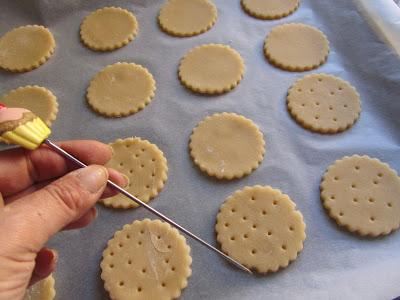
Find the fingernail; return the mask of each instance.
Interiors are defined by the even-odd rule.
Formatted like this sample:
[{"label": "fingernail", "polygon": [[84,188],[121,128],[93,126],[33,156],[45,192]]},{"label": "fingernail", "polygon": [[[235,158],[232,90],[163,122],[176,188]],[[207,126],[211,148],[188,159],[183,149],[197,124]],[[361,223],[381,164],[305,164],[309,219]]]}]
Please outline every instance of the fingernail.
[{"label": "fingernail", "polygon": [[101,166],[93,165],[79,170],[78,177],[80,181],[81,186],[83,187],[92,193],[95,193],[101,190],[106,184],[108,178],[108,174],[107,169]]}]

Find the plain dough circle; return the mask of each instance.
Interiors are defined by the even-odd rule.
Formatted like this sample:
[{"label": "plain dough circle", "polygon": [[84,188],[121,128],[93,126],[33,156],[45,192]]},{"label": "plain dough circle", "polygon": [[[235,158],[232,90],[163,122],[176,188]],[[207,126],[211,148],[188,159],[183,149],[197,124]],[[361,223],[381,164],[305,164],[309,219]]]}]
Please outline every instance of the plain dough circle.
[{"label": "plain dough circle", "polygon": [[166,300],[179,298],[182,290],[187,286],[187,281],[191,274],[191,263],[190,248],[187,244],[185,239],[177,230],[166,223],[156,220],[145,219],[141,221],[135,221],[129,225],[125,225],[122,230],[116,232],[114,236],[109,242],[103,253],[103,259],[101,263],[101,277],[104,282],[105,289],[109,292],[111,299],[118,300],[151,299],[161,299]]},{"label": "plain dough circle", "polygon": [[0,102],[5,104],[8,107],[15,107],[24,108],[29,110],[42,119],[46,124],[46,125],[51,126],[52,122],[56,119],[58,111],[58,106],[57,99],[51,91],[43,87],[37,86],[24,86],[10,91],[4,95],[0,98]]},{"label": "plain dough circle", "polygon": [[52,300],[54,299],[56,294],[55,287],[55,281],[52,275],[49,275],[49,276],[31,286],[27,291],[23,299],[24,300]]},{"label": "plain dough circle", "polygon": [[215,24],[217,17],[217,10],[214,4],[209,0],[168,0],[161,9],[158,18],[159,24],[162,30],[171,35],[181,37],[198,35],[210,29]]},{"label": "plain dough circle", "polygon": [[107,117],[118,117],[130,115],[136,113],[150,103],[154,95],[156,88],[155,80],[151,74],[147,69],[140,65],[132,63],[117,63],[108,66],[95,75],[90,84],[87,93],[88,104],[92,107],[93,110]]},{"label": "plain dough circle", "polygon": [[244,70],[244,63],[239,53],[227,45],[219,44],[206,44],[194,48],[185,55],[180,62],[178,74],[183,85],[195,92],[207,94],[218,94],[230,91],[239,84],[243,76]]},{"label": "plain dough circle", "polygon": [[288,110],[293,118],[304,127],[315,132],[326,133],[336,133],[341,132],[351,127],[358,120],[361,110],[360,98],[356,89],[347,82],[340,78],[326,74],[310,74],[298,80],[289,90],[287,98],[287,104]]},{"label": "plain dough circle", "polygon": [[189,147],[191,156],[194,162],[199,168],[210,176],[214,176],[220,179],[229,179],[240,178],[249,174],[258,167],[263,159],[265,151],[265,144],[263,136],[258,127],[250,120],[240,115],[225,112],[216,114],[207,117],[197,125],[190,137]]},{"label": "plain dough circle", "polygon": [[304,71],[317,68],[325,62],[329,53],[329,43],[325,35],[321,31],[314,27],[308,25],[297,23],[292,23],[275,26],[270,32],[265,40],[264,51],[266,57],[272,64],[280,68],[291,71]]},{"label": "plain dough circle", "polygon": [[339,160],[329,167],[324,175],[320,186],[321,192],[321,200],[330,217],[334,219],[339,225],[343,226],[348,230],[363,236],[373,236],[386,235],[399,228],[400,224],[400,179],[395,171],[386,164],[377,159],[366,156],[354,155],[350,157],[346,156]]},{"label": "plain dough circle", "polygon": [[242,7],[247,13],[254,17],[262,19],[277,19],[282,18],[289,15],[295,11],[299,5],[299,0],[241,0]]},{"label": "plain dough circle", "polygon": [[[146,203],[156,196],[163,188],[167,179],[168,168],[166,159],[162,151],[155,145],[146,140],[141,139],[137,138],[118,139],[110,145],[113,150],[113,155],[111,159],[106,165],[106,167],[112,168],[118,171],[127,177],[129,182],[125,188],[126,190],[141,200]],[[114,195],[116,196],[100,200],[106,206],[116,208],[127,208],[138,207],[138,205],[121,194]]]},{"label": "plain dough circle", "polygon": [[266,186],[257,185],[239,190],[225,200],[218,213],[216,226],[217,240],[221,246],[222,251],[248,268],[259,273],[275,272],[280,268],[284,268],[297,257],[299,252],[303,249],[303,243],[306,237],[305,230],[305,225],[302,214],[297,210],[294,202],[279,190]]},{"label": "plain dough circle", "polygon": [[38,67],[47,61],[54,51],[56,45],[53,36],[49,30],[43,26],[33,25],[28,25],[13,29],[0,38],[0,68],[14,72],[22,72],[29,71]]},{"label": "plain dough circle", "polygon": [[138,30],[138,24],[135,16],[130,12],[128,10],[117,7],[106,7],[97,10],[88,15],[81,24],[80,33],[82,42],[88,47],[93,50],[100,51],[110,51],[122,47],[132,41],[137,34]]}]

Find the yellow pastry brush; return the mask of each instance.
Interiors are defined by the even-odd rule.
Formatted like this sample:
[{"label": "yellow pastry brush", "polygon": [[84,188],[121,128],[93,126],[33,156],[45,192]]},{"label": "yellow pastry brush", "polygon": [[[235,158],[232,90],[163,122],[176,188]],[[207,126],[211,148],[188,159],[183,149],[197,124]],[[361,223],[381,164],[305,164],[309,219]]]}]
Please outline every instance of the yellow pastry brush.
[{"label": "yellow pastry brush", "polygon": [[[51,133],[51,131],[41,119],[28,110],[20,108],[7,108],[0,102],[0,137],[9,143],[16,144],[30,150],[33,150],[44,144],[56,152],[74,163],[78,166],[83,168],[88,166],[55,144],[48,138]],[[134,202],[143,207],[188,236],[205,246],[209,249],[220,255],[228,261],[243,270],[251,274],[251,270],[247,268],[221,251],[211,245],[185,228],[181,226],[163,214],[131,194],[113,182],[108,180],[107,184],[114,188]]]}]

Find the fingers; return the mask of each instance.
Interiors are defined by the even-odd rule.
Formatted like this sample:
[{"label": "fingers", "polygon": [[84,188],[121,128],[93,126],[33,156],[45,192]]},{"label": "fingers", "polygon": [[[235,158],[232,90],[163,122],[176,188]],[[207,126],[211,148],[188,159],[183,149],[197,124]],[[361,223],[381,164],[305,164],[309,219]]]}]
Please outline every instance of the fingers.
[{"label": "fingers", "polygon": [[[37,182],[59,177],[71,170],[77,167],[46,146],[42,146],[34,151],[28,151],[20,148],[8,150],[0,152],[0,189],[5,197],[12,195],[25,189]],[[112,149],[107,145],[94,141],[68,141],[58,143],[59,146],[88,165],[93,164],[103,165],[112,157]]]},{"label": "fingers", "polygon": [[54,270],[57,263],[58,257],[58,253],[53,249],[47,248],[45,247],[40,250],[37,254],[35,261],[35,265],[29,285],[32,285],[39,281],[44,279],[50,275]]},{"label": "fingers", "polygon": [[74,171],[48,185],[42,189],[19,199],[5,207],[13,222],[8,222],[17,228],[11,228],[11,232],[15,232],[12,238],[23,247],[29,246],[31,251],[39,251],[43,245],[47,242],[50,237],[70,224],[80,219],[97,201],[101,196],[105,188],[108,177],[107,169],[101,166],[94,165]]},{"label": "fingers", "polygon": [[97,214],[97,210],[95,207],[91,207],[93,208],[90,208],[88,212],[87,212],[80,218],[78,220],[71,223],[66,226],[63,230],[69,230],[82,228],[88,226],[91,222],[97,218],[98,212]]}]

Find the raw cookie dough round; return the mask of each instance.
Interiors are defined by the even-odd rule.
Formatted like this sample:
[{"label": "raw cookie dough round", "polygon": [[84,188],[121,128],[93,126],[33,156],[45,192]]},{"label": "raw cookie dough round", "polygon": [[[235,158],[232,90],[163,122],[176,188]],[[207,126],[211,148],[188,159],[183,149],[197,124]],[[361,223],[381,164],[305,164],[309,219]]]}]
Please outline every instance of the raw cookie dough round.
[{"label": "raw cookie dough round", "polygon": [[[141,139],[137,138],[118,139],[111,145],[113,152],[113,158],[104,166],[112,168],[127,176],[129,181],[125,189],[132,194],[144,202],[147,202],[158,194],[162,189],[167,179],[167,174],[168,170],[167,161],[162,151],[155,145],[146,140]],[[101,200],[105,206],[117,208],[127,208],[138,207],[138,205],[121,194]]]},{"label": "raw cookie dough round", "polygon": [[262,19],[278,19],[287,16],[292,13],[298,8],[299,4],[299,0],[241,0],[242,7],[247,13],[254,17]]},{"label": "raw cookie dough round", "polygon": [[323,64],[327,59],[329,52],[329,43],[326,37],[321,31],[314,27],[308,25],[296,23],[279,25],[273,28],[265,40],[264,51],[266,57],[272,64],[282,69],[293,71],[304,71],[314,69]]},{"label": "raw cookie dough round", "polygon": [[117,7],[106,7],[97,10],[88,15],[81,24],[80,31],[81,40],[86,46],[93,50],[100,51],[110,51],[124,46],[134,39],[138,31],[138,24],[135,16],[130,12],[128,10]]},{"label": "raw cookie dough round", "polygon": [[178,73],[180,79],[183,85],[195,92],[207,94],[218,94],[230,91],[237,86],[243,77],[244,69],[244,63],[239,53],[227,45],[217,44],[206,44],[194,48],[187,53],[181,60]]},{"label": "raw cookie dough round", "polygon": [[0,38],[0,68],[14,72],[22,72],[29,71],[38,67],[47,61],[54,51],[56,45],[53,36],[49,30],[43,26],[33,25],[28,25],[13,29]]},{"label": "raw cookie dough round", "polygon": [[93,110],[107,117],[120,117],[130,115],[136,113],[150,103],[155,94],[156,86],[154,78],[148,70],[142,66],[132,63],[118,63],[108,66],[95,75],[90,84],[87,93],[88,104],[92,107]]},{"label": "raw cookie dough round", "polygon": [[354,155],[350,157],[346,156],[339,160],[329,167],[324,175],[320,186],[321,192],[321,200],[330,217],[334,219],[339,225],[343,226],[348,230],[363,236],[373,236],[386,235],[399,228],[400,224],[400,179],[395,171],[390,168],[388,164],[382,162],[377,159],[365,156]]},{"label": "raw cookie dough round", "polygon": [[50,127],[52,123],[56,118],[58,111],[58,105],[57,100],[53,93],[49,90],[43,87],[37,86],[31,86],[27,86],[21,87],[10,91],[4,95],[0,98],[0,102],[5,104],[8,107],[15,107],[24,108],[29,110],[39,117]]},{"label": "raw cookie dough round", "polygon": [[207,117],[197,125],[190,137],[189,147],[191,156],[194,162],[199,168],[210,176],[214,176],[220,179],[229,179],[240,178],[249,174],[258,167],[263,159],[265,151],[265,144],[263,136],[258,127],[250,120],[240,115],[225,112],[216,114]]},{"label": "raw cookie dough round", "polygon": [[185,239],[177,230],[166,223],[156,220],[145,219],[141,221],[136,221],[129,225],[125,225],[122,230],[116,232],[103,253],[103,259],[101,263],[101,277],[104,281],[105,289],[109,292],[111,299],[118,300],[149,299],[175,299],[179,297],[182,291],[187,285],[187,280],[191,273],[191,263],[190,248],[187,244]]},{"label": "raw cookie dough round", "polygon": [[289,90],[287,98],[287,104],[288,110],[293,118],[302,126],[313,131],[324,133],[337,133],[345,130],[351,127],[358,119],[361,111],[361,107],[359,95],[355,88],[346,81],[334,76],[326,74],[310,74],[298,80]]},{"label": "raw cookie dough round", "polygon": [[256,185],[239,190],[225,200],[218,213],[216,226],[217,240],[220,244],[222,251],[245,266],[259,273],[275,272],[280,268],[288,266],[289,262],[295,260],[298,254],[303,248],[303,243],[306,237],[305,230],[305,225],[302,214],[297,210],[295,205],[287,195],[283,194],[280,190],[265,186]]},{"label": "raw cookie dough round", "polygon": [[162,30],[171,35],[183,37],[198,35],[210,29],[215,24],[217,17],[217,10],[214,4],[209,0],[168,0],[161,9],[158,18],[159,24]]},{"label": "raw cookie dough round", "polygon": [[27,291],[25,295],[24,300],[52,300],[54,299],[56,294],[55,287],[55,281],[52,275],[49,275],[48,277],[36,283],[30,287]]}]

